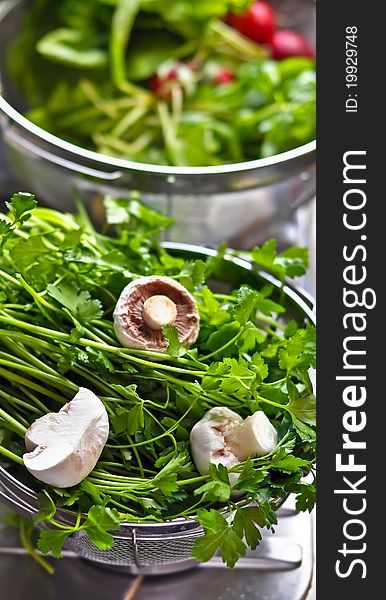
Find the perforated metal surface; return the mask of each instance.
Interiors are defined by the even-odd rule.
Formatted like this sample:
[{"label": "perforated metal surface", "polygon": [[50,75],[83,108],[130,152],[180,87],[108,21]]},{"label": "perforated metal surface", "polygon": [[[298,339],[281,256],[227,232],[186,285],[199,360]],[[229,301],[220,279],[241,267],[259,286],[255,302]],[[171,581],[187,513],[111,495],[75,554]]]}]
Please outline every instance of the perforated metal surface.
[{"label": "perforated metal surface", "polygon": [[150,540],[146,541],[136,538],[135,533],[135,529],[133,527],[132,539],[123,539],[115,538],[115,542],[113,547],[107,550],[101,551],[83,534],[72,538],[66,543],[66,548],[75,552],[81,556],[88,559],[113,566],[133,566],[141,568],[157,565],[165,565],[182,561],[191,560],[191,552],[197,535],[188,537],[179,538],[177,533],[175,539],[159,540]]}]

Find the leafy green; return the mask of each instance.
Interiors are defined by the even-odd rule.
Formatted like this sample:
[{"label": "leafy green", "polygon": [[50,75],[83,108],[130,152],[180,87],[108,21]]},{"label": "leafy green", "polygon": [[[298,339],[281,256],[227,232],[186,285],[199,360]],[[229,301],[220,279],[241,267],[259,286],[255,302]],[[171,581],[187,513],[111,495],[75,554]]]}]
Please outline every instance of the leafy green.
[{"label": "leafy green", "polygon": [[204,530],[204,536],[196,540],[192,552],[193,557],[200,561],[205,562],[209,560],[213,557],[218,549],[221,553],[222,560],[226,563],[228,567],[232,568],[241,556],[245,556],[247,548],[240,536],[220,513],[213,509],[208,510],[202,509],[196,515]]},{"label": "leafy green", "polygon": [[[315,62],[311,59],[292,57],[279,62],[269,57],[267,50],[224,22],[228,12],[244,12],[252,0],[170,0],[166,3],[158,0],[84,0],[80,3],[73,0],[35,0],[27,13],[24,26],[12,44],[7,59],[10,75],[31,106],[26,116],[37,125],[66,140],[102,153],[138,162],[182,166],[219,165],[270,156],[297,147],[314,139],[316,92]],[[281,256],[284,268],[294,273],[300,273],[302,260],[296,253]],[[233,73],[233,81],[220,85],[215,78],[223,68]]]},{"label": "leafy green", "polygon": [[303,483],[300,487],[301,491],[296,498],[296,506],[297,510],[302,511],[306,511],[311,512],[314,507],[316,499],[316,490],[314,484],[307,484]]},{"label": "leafy green", "polygon": [[38,496],[39,510],[35,516],[33,520],[35,526],[39,524],[42,521],[48,520],[52,519],[55,515],[56,511],[56,507],[52,499],[46,491],[42,491]]},{"label": "leafy green", "polygon": [[82,324],[100,318],[103,314],[101,302],[96,299],[92,299],[90,293],[86,290],[80,291],[68,284],[63,283],[56,286],[49,284],[47,287],[47,293],[60,304],[68,308],[71,312]]},{"label": "leafy green", "polygon": [[120,520],[118,512],[115,508],[110,508],[99,506],[93,506],[89,511],[86,521],[82,526],[90,540],[101,550],[105,550],[111,547],[114,542],[112,535],[107,531],[117,529],[120,523]]},{"label": "leafy green", "polygon": [[217,500],[222,503],[226,502],[229,500],[231,493],[231,486],[227,468],[220,464],[217,467],[213,464],[209,464],[209,475],[211,476],[212,480],[195,490],[194,495],[202,495],[210,500]]},{"label": "leafy green", "polygon": [[64,544],[66,540],[73,532],[73,530],[69,529],[62,530],[56,529],[54,530],[46,530],[41,532],[39,538],[37,542],[37,546],[42,554],[46,554],[51,553],[54,558],[61,558],[62,554],[62,549]]},{"label": "leafy green", "polygon": [[[74,215],[35,206],[34,196],[17,193],[8,205],[9,213],[0,217],[2,235],[0,261],[0,454],[22,468],[25,431],[36,419],[65,405],[82,385],[94,391],[106,406],[110,425],[109,439],[94,470],[79,485],[65,489],[39,484],[39,510],[34,523],[44,527],[37,544],[41,551],[59,557],[68,535],[86,535],[98,548],[107,549],[114,542],[111,533],[123,522],[162,522],[181,517],[194,518],[197,513],[206,535],[194,547],[197,560],[206,560],[218,551],[229,566],[259,542],[263,529],[275,526],[277,502],[290,493],[296,494],[298,508],[311,511],[315,498],[315,486],[302,480],[315,469],[315,399],[309,369],[315,366],[315,327],[306,322],[290,320],[285,288],[268,284],[255,273],[247,275],[249,284],[233,288],[226,281],[225,245],[220,247],[216,257],[185,260],[161,247],[154,238],[171,221],[140,203],[134,194],[130,201],[108,196],[105,202],[107,221],[101,233],[93,227],[83,207]],[[169,351],[159,352],[123,348],[115,334],[113,313],[122,288],[135,279],[147,275],[168,276],[186,285],[196,301],[200,314],[199,338],[191,348],[182,347],[175,325],[163,328]],[[192,458],[189,440],[190,431],[211,407],[226,406],[244,418],[262,409],[278,431],[279,445],[267,456],[250,458],[228,470],[223,464],[210,464],[208,474],[199,476]],[[288,250],[284,263],[271,241],[262,250],[264,269],[272,265],[279,276],[288,275],[301,252]],[[74,519],[73,526],[59,521],[59,508],[71,509]],[[33,530],[24,531],[26,540]]]},{"label": "leafy green", "polygon": [[168,342],[168,352],[172,357],[178,358],[184,356],[187,352],[186,348],[182,346],[179,340],[177,327],[168,325],[163,328],[163,332],[165,337]]},{"label": "leafy green", "polygon": [[298,247],[291,247],[278,254],[276,250],[277,244],[275,240],[270,240],[264,243],[262,247],[255,247],[251,253],[253,261],[259,265],[274,273],[281,281],[286,277],[302,276],[306,271],[308,264],[308,252],[306,248]]}]

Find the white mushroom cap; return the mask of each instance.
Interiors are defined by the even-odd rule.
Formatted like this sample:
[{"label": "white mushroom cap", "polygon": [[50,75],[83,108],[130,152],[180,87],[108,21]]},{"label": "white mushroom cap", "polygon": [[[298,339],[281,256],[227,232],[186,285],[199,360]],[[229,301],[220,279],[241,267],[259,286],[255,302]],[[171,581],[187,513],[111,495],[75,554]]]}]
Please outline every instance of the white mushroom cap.
[{"label": "white mushroom cap", "polygon": [[[217,407],[208,411],[202,419],[195,424],[191,431],[190,438],[191,453],[197,470],[200,474],[207,474],[209,470],[209,463],[216,464],[222,464],[229,469],[249,457],[264,456],[273,450],[277,444],[278,438],[276,431],[263,411],[258,411],[244,420],[235,412],[225,407]],[[230,474],[232,484],[237,478],[237,474]]]},{"label": "white mushroom cap", "polygon": [[229,468],[236,465],[240,462],[234,453],[230,449],[226,448],[225,437],[226,433],[234,426],[242,422],[242,418],[235,412],[225,407],[216,407],[209,410],[203,418],[195,424],[190,433],[190,443],[193,460],[197,469],[200,474],[207,474],[209,471],[209,463],[216,464],[222,464]]},{"label": "white mushroom cap", "polygon": [[26,467],[36,478],[52,486],[63,488],[74,486],[81,482],[94,468],[106,443],[109,433],[109,424],[106,410],[102,402],[92,391],[81,387],[73,400],[62,407],[58,413],[49,413],[36,420],[27,431],[25,435],[25,443],[28,453],[23,455],[23,460]]},{"label": "white mushroom cap", "polygon": [[178,282],[168,277],[156,276],[138,278],[124,288],[117,302],[114,312],[114,327],[117,338],[125,347],[165,352],[168,344],[161,329],[165,325],[174,325],[178,331],[179,340],[182,345],[189,346],[196,341],[199,331],[199,313],[193,296]]},{"label": "white mushroom cap", "polygon": [[225,437],[226,443],[241,461],[245,460],[249,457],[264,456],[270,453],[276,446],[278,442],[278,437],[277,432],[263,411],[258,411],[228,431]]}]

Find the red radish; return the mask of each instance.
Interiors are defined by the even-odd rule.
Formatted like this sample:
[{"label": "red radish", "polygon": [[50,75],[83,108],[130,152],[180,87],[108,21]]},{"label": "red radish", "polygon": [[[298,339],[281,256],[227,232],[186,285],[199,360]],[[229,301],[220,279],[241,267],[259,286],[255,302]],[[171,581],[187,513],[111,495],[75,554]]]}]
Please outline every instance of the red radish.
[{"label": "red radish", "polygon": [[253,2],[245,14],[241,15],[234,13],[229,14],[227,18],[227,23],[244,35],[257,43],[265,43],[269,42],[275,29],[276,23],[276,19],[275,14],[270,5],[262,1]]},{"label": "red radish", "polygon": [[235,78],[232,72],[225,68],[224,68],[219,71],[215,77],[214,81],[218,84],[225,84],[233,82]]},{"label": "red radish", "polygon": [[312,58],[316,55],[313,50],[305,38],[300,34],[292,30],[279,30],[275,32],[274,31],[270,44],[272,48],[272,54],[274,59],[279,60],[294,56],[308,57]]},{"label": "red radish", "polygon": [[245,14],[241,14],[231,13],[227,15],[226,19],[226,23],[241,33],[243,33],[243,25],[245,17]]},{"label": "red radish", "polygon": [[156,73],[151,77],[150,82],[150,88],[152,92],[162,97],[170,97],[170,86],[166,83],[177,79],[177,73],[176,69],[171,69],[166,76],[161,77]]},{"label": "red radish", "polygon": [[276,19],[275,14],[271,6],[265,2],[261,1],[253,2],[244,16],[242,27],[242,32],[245,36],[258,43],[266,43],[270,41],[275,30],[276,24]]}]

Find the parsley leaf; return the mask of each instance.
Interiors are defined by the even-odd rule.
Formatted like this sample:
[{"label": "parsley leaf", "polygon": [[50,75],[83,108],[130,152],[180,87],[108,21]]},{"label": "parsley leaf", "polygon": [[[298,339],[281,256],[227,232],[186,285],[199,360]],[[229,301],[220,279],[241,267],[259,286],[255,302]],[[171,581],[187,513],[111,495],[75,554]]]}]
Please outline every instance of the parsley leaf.
[{"label": "parsley leaf", "polygon": [[64,283],[57,285],[48,284],[47,288],[48,294],[60,304],[66,307],[75,317],[79,322],[84,324],[101,317],[103,313],[101,302],[96,299],[92,299],[90,294],[87,290],[80,291],[70,284]]},{"label": "parsley leaf", "polygon": [[91,542],[93,542],[100,550],[105,550],[111,547],[114,542],[113,536],[107,531],[116,530],[120,524],[120,520],[118,512],[115,508],[111,508],[95,505],[89,510],[87,518],[82,527],[86,532]]},{"label": "parsley leaf", "polygon": [[38,494],[39,509],[33,520],[34,525],[37,526],[40,522],[51,519],[53,518],[56,512],[56,507],[53,501],[48,492],[44,490]]},{"label": "parsley leaf", "polygon": [[30,266],[42,256],[53,252],[51,251],[46,244],[43,236],[38,235],[34,236],[30,236],[29,239],[20,241],[10,250],[10,254],[13,260],[20,270],[24,270],[28,266]]},{"label": "parsley leaf", "polygon": [[260,530],[256,527],[256,523],[261,524],[262,520],[260,511],[258,507],[250,506],[252,507],[239,508],[236,513],[233,524],[233,527],[236,533],[241,539],[245,538],[248,545],[253,551],[260,543],[262,536]]},{"label": "parsley leaf", "polygon": [[67,529],[63,530],[55,529],[53,530],[47,530],[41,531],[39,537],[37,541],[37,546],[42,554],[47,554],[51,551],[53,558],[61,558],[63,545],[67,538],[73,533],[74,529]]},{"label": "parsley leaf", "polygon": [[310,512],[314,507],[316,500],[316,490],[314,484],[307,484],[301,483],[301,489],[300,493],[296,497],[296,509],[300,511],[306,511]]},{"label": "parsley leaf", "polygon": [[254,351],[257,345],[264,343],[266,339],[264,335],[258,327],[251,322],[248,322],[245,326],[242,334],[235,343],[239,349],[240,353],[249,353]]},{"label": "parsley leaf", "polygon": [[5,203],[9,211],[15,222],[24,223],[30,216],[30,211],[34,209],[38,205],[34,195],[29,193],[23,192],[14,193],[10,201]]},{"label": "parsley leaf", "polygon": [[110,418],[111,423],[115,433],[118,435],[125,433],[128,435],[132,435],[144,429],[144,421],[143,402],[138,402],[130,410],[118,409],[116,414]]},{"label": "parsley leaf", "polygon": [[256,307],[257,303],[260,298],[260,294],[256,291],[246,286],[241,286],[237,293],[236,302],[233,307],[233,315],[236,321],[237,321],[242,325],[244,325],[253,318],[256,311]]},{"label": "parsley leaf", "polygon": [[309,466],[309,461],[302,459],[291,454],[287,454],[284,449],[280,449],[273,457],[270,462],[270,467],[276,469],[285,473],[290,473],[298,471],[302,467]]},{"label": "parsley leaf", "polygon": [[178,331],[177,327],[170,325],[165,325],[162,329],[164,335],[168,343],[168,347],[167,350],[170,355],[176,358],[184,356],[187,352],[186,348],[180,343],[178,335]]},{"label": "parsley leaf", "polygon": [[218,501],[223,503],[229,500],[231,493],[231,487],[227,468],[221,464],[217,466],[211,463],[209,465],[209,475],[213,480],[203,485],[195,490],[194,495],[201,495],[201,494],[210,500]]},{"label": "parsley leaf", "polygon": [[301,396],[295,399],[291,400],[287,407],[292,416],[302,422],[312,426],[316,426],[316,397],[312,394],[308,394],[310,395]]},{"label": "parsley leaf", "polygon": [[246,555],[247,548],[245,544],[225,518],[217,511],[213,509],[208,510],[204,509],[200,509],[197,513],[197,518],[204,530],[204,535],[196,540],[193,549],[192,554],[195,559],[202,562],[210,560],[219,549],[223,562],[225,562],[229,568],[233,568],[239,558]]},{"label": "parsley leaf", "polygon": [[251,254],[254,262],[272,272],[283,282],[286,277],[295,277],[303,275],[306,271],[308,264],[308,249],[296,246],[289,248],[278,254],[276,250],[277,244],[275,240],[271,239],[264,243],[262,247],[257,246],[253,249]]}]

